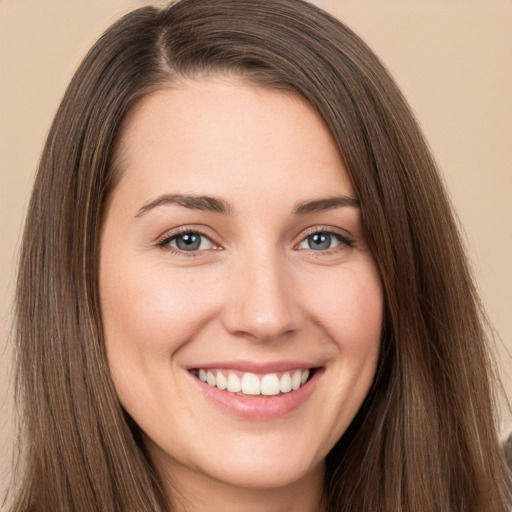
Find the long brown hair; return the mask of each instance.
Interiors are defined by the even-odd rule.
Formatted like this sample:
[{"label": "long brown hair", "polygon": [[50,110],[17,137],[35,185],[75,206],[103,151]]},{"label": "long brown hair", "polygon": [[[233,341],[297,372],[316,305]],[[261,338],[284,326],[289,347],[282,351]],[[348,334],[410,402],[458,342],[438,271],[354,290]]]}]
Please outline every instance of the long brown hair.
[{"label": "long brown hair", "polygon": [[28,212],[21,253],[16,305],[17,389],[22,411],[22,449],[11,511],[153,511],[172,510],[144,449],[136,424],[122,411],[110,377],[103,340],[98,294],[98,239],[105,199],[116,183],[115,145],[124,118],[142,96],[184,77],[194,78],[210,74],[232,74],[266,87],[295,91],[315,107],[335,137],[359,199],[367,240],[379,269],[385,294],[386,310],[380,361],[375,381],[359,413],[327,458],[326,494],[329,511],[490,511],[505,512],[510,504],[507,475],[497,436],[493,406],[492,369],[480,308],[454,218],[435,165],[412,114],[389,74],[368,47],[342,23],[314,6],[300,0],[182,0],[163,9],[148,6],[132,12],[113,25],[91,49],[72,80],[54,120],[41,159]]}]

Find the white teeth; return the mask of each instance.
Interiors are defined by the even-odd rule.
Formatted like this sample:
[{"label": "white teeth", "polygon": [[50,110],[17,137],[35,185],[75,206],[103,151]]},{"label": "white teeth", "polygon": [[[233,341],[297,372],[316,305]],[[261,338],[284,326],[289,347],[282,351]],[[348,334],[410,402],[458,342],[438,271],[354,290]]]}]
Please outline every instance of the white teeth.
[{"label": "white teeth", "polygon": [[287,371],[286,373],[284,373],[280,380],[280,391],[284,393],[290,392],[292,390],[291,379],[290,375]]},{"label": "white teeth", "polygon": [[249,372],[244,373],[241,378],[237,375],[241,374],[232,370],[213,370],[199,369],[196,375],[202,381],[213,387],[217,387],[220,390],[226,390],[232,393],[237,393],[241,392],[247,395],[258,395],[273,396],[299,389],[303,385],[307,382],[310,374],[310,369],[299,370],[295,370],[292,375],[291,372],[284,372],[280,378],[276,373],[265,374],[260,378],[256,374]]},{"label": "white teeth", "polygon": [[261,384],[259,378],[255,374],[247,372],[243,376],[241,381],[242,391],[244,394],[253,395],[259,395],[261,392]]},{"label": "white teeth", "polygon": [[235,393],[240,392],[242,388],[240,380],[238,376],[234,374],[230,374],[228,375],[227,384],[227,390],[230,392]]},{"label": "white teeth", "polygon": [[227,380],[225,376],[222,373],[218,372],[216,378],[216,384],[217,388],[221,390],[225,390],[227,387]]},{"label": "white teeth", "polygon": [[261,394],[269,396],[279,394],[280,390],[280,382],[278,376],[275,374],[267,374],[262,378],[261,383]]},{"label": "white teeth", "polygon": [[206,382],[211,386],[215,386],[216,384],[216,380],[215,376],[211,371],[207,371],[206,376]]},{"label": "white teeth", "polygon": [[292,390],[298,390],[301,384],[302,377],[302,373],[300,370],[296,370],[293,375],[291,379]]}]

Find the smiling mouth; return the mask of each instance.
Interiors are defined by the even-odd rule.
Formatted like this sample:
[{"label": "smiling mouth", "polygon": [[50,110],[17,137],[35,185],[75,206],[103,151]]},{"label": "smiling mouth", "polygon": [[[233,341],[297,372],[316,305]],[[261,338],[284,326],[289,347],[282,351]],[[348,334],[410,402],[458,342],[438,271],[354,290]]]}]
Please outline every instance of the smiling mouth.
[{"label": "smiling mouth", "polygon": [[275,373],[261,374],[225,369],[220,370],[208,369],[195,369],[191,371],[199,380],[217,389],[238,395],[263,396],[280,396],[297,390],[307,383],[312,376],[315,370],[314,368],[307,368]]}]

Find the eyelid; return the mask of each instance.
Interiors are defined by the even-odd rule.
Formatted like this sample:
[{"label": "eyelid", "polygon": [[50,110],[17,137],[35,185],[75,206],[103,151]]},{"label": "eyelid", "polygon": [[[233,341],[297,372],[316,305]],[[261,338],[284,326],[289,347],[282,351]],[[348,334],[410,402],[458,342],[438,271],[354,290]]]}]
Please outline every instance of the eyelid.
[{"label": "eyelid", "polygon": [[[216,239],[217,237],[211,235],[208,231],[201,226],[195,225],[186,225],[168,231],[163,235],[158,238],[155,245],[165,250],[189,257],[198,256],[202,253],[212,250],[222,250],[223,248]],[[195,251],[183,251],[168,245],[170,240],[184,233],[194,233],[207,238],[215,247],[211,249],[206,249]],[[298,247],[305,239],[314,234],[323,233],[334,235],[339,239],[341,248],[354,246],[355,241],[351,234],[345,230],[329,226],[312,226],[301,233],[300,238],[294,245],[294,249],[298,249]],[[318,253],[327,253],[336,251],[337,247],[321,251],[314,251]],[[303,251],[308,249],[299,249]]]},{"label": "eyelid", "polygon": [[[300,235],[301,237],[299,241],[295,244],[295,248],[310,236],[314,234],[321,233],[329,234],[334,235],[340,239],[340,243],[342,247],[353,247],[355,241],[352,235],[348,231],[344,230],[330,226],[314,226],[307,229]],[[324,252],[336,251],[336,246],[335,248],[324,250],[326,251],[314,251],[319,253]]]},{"label": "eyelid", "polygon": [[[200,226],[194,225],[186,225],[168,231],[163,235],[158,238],[155,245],[165,250],[190,257],[191,256],[196,256],[207,250],[221,250],[222,247],[213,236]],[[197,251],[191,251],[189,252],[178,249],[168,245],[169,241],[174,238],[186,233],[192,233],[197,234],[206,238],[215,246],[213,249],[205,249]]]}]

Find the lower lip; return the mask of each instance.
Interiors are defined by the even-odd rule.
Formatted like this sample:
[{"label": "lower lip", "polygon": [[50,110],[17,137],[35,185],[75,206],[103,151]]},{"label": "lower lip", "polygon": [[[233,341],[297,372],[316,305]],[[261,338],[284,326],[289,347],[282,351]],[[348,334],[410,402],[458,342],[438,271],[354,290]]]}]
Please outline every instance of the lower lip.
[{"label": "lower lip", "polygon": [[203,394],[211,401],[225,410],[240,417],[251,420],[267,420],[276,419],[285,416],[297,409],[306,402],[312,393],[323,371],[322,369],[317,369],[308,381],[297,390],[275,396],[244,396],[221,390],[215,387],[203,382],[193,375],[189,374]]}]

